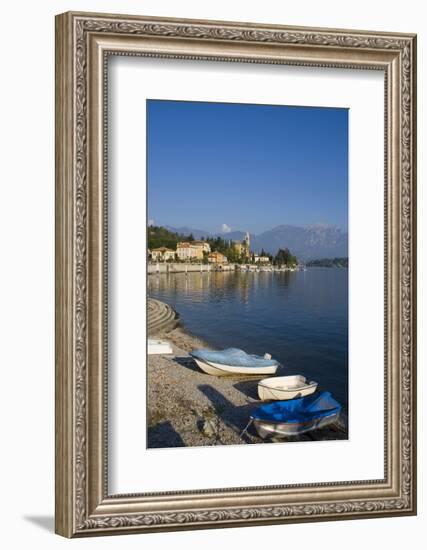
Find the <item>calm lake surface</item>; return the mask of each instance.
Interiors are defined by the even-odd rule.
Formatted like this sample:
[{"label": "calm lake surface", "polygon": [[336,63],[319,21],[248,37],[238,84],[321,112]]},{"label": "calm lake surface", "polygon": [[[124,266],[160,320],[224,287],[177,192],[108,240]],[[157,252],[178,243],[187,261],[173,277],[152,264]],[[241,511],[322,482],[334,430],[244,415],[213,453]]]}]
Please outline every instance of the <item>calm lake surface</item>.
[{"label": "calm lake surface", "polygon": [[285,367],[278,374],[302,374],[319,382],[319,388],[330,391],[337,400],[348,410],[348,270],[344,268],[309,268],[305,272],[229,272],[162,274],[148,276],[148,294],[173,306],[180,315],[184,328],[203,339],[216,348],[239,347],[250,353],[262,355],[267,351]]}]

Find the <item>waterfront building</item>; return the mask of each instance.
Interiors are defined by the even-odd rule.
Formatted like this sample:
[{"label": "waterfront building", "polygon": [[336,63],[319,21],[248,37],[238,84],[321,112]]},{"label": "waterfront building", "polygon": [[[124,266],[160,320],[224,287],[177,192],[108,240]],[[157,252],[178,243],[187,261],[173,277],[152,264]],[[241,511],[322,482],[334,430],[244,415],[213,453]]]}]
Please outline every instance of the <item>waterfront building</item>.
[{"label": "waterfront building", "polygon": [[201,248],[203,253],[204,252],[205,252],[209,254],[211,252],[211,248],[209,243],[205,241],[201,240],[195,240],[190,243],[192,246]]},{"label": "waterfront building", "polygon": [[192,260],[203,260],[203,247],[198,245],[194,245],[193,242],[177,242],[177,248],[176,253],[179,259],[183,261]]},{"label": "waterfront building", "polygon": [[211,263],[219,264],[228,263],[228,261],[227,257],[223,254],[219,252],[211,252],[208,256],[208,262]]},{"label": "waterfront building", "polygon": [[268,263],[270,262],[270,258],[267,256],[263,256],[255,255],[255,262],[260,263]]},{"label": "waterfront building", "polygon": [[151,252],[150,256],[152,261],[163,261],[174,260],[175,258],[175,251],[166,247],[161,247],[159,248],[153,249],[149,252]]},{"label": "waterfront building", "polygon": [[241,242],[240,241],[236,241],[232,243],[235,250],[240,257],[243,255],[243,246]]}]

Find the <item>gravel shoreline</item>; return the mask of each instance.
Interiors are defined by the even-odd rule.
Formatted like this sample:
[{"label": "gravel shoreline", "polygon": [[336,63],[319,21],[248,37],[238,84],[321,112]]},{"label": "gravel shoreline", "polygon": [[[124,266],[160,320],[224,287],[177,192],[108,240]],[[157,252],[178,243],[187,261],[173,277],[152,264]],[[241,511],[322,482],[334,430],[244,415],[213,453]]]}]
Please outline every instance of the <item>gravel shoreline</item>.
[{"label": "gravel shoreline", "polygon": [[[210,348],[207,343],[188,333],[180,326],[167,333],[160,333],[155,336],[171,341],[174,355],[148,355],[148,448],[267,443],[257,435],[252,426],[242,435],[252,411],[260,405],[257,393],[257,383],[263,376],[245,376],[215,377],[202,372],[189,355],[190,350],[201,347]],[[286,441],[303,441],[347,439],[346,421],[339,425],[312,432],[296,437],[287,438]],[[277,375],[289,374],[278,370]]]}]

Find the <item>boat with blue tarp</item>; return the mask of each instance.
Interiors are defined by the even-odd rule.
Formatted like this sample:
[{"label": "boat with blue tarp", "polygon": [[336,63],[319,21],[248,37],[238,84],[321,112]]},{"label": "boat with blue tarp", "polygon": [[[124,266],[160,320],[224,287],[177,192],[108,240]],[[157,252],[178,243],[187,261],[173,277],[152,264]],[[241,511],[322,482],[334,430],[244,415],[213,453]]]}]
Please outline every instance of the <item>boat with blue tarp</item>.
[{"label": "boat with blue tarp", "polygon": [[276,401],[259,407],[252,413],[251,418],[258,433],[263,438],[272,437],[295,436],[316,429],[325,427],[336,422],[339,418],[342,407],[332,396],[330,392],[325,391],[319,394],[315,394],[297,399],[282,401]]}]

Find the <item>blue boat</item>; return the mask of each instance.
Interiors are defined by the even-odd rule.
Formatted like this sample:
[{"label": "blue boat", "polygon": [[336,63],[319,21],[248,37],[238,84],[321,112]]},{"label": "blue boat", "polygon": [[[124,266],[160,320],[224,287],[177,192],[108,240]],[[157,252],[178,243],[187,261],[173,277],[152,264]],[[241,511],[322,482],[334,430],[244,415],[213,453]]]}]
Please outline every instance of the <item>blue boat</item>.
[{"label": "blue boat", "polygon": [[315,394],[298,399],[283,401],[277,401],[261,406],[254,411],[251,418],[258,433],[262,438],[271,437],[279,437],[297,435],[316,429],[325,427],[337,421],[340,415],[342,407],[332,396],[330,392],[325,391],[319,394]]},{"label": "blue boat", "polygon": [[202,370],[208,374],[219,376],[243,374],[251,374],[255,375],[274,374],[279,366],[278,361],[274,360],[267,353],[264,357],[248,354],[243,350],[235,348],[229,348],[221,351],[212,351],[204,349],[198,349],[191,352],[190,354],[195,360],[197,364]]}]

